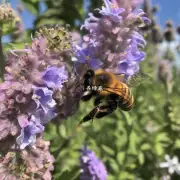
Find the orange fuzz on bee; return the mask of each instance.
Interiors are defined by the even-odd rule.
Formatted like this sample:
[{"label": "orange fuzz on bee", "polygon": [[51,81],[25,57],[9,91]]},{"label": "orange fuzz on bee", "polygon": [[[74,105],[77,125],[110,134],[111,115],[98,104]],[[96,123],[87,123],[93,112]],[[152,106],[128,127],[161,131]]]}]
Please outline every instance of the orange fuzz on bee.
[{"label": "orange fuzz on bee", "polygon": [[[78,127],[83,123],[90,120],[93,120],[93,118],[101,118],[110,114],[115,111],[118,107],[122,110],[124,111],[128,111],[132,109],[134,104],[134,99],[128,86],[128,82],[132,82],[135,86],[135,79],[141,80],[142,79],[140,75],[139,74],[134,76],[130,79],[128,81],[124,78],[125,76],[124,74],[116,75],[110,72],[100,69],[96,70],[88,69],[86,73],[84,74],[83,79],[84,83],[83,84],[83,95],[80,100],[86,101],[90,100],[93,97],[95,97],[94,104],[94,109],[89,112],[82,120],[79,124]],[[102,102],[105,102],[105,104],[102,105]]]}]

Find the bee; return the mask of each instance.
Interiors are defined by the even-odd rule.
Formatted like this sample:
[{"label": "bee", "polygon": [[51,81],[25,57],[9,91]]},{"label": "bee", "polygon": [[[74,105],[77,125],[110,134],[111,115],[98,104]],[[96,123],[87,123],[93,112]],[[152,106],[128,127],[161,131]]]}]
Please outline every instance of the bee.
[{"label": "bee", "polygon": [[[134,103],[134,99],[132,94],[128,86],[136,86],[142,83],[143,83],[144,80],[148,80],[150,77],[147,75],[142,73],[138,73],[133,76],[129,79],[126,79],[124,74],[117,75],[110,72],[104,71],[106,70],[100,69],[96,70],[88,69],[84,75],[83,78],[84,83],[83,84],[83,94],[81,98],[82,101],[86,101],[90,100],[93,96],[95,97],[94,104],[95,107],[81,120],[77,127],[78,127],[83,123],[92,120],[93,122],[93,118],[101,118],[108,115],[112,113],[118,108],[119,108],[124,111],[130,111],[133,107]],[[101,103],[105,101],[105,105]]]}]

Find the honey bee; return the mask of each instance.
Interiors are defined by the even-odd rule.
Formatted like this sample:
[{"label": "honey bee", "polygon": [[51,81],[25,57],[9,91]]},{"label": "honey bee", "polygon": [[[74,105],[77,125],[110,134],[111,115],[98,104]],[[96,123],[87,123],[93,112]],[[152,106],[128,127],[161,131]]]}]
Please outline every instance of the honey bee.
[{"label": "honey bee", "polygon": [[[78,127],[83,123],[92,120],[93,122],[93,118],[101,118],[110,114],[115,111],[118,107],[122,110],[124,111],[128,111],[132,109],[134,104],[134,99],[132,94],[128,86],[136,86],[142,83],[143,83],[144,80],[148,80],[150,77],[147,75],[142,73],[138,73],[133,76],[129,79],[126,80],[125,75],[123,74],[117,75],[107,71],[100,69],[96,70],[88,69],[84,75],[83,78],[84,83],[83,84],[83,94],[81,98],[81,100],[86,101],[90,100],[93,96],[95,97],[94,104],[95,108],[88,113],[80,122],[77,127]],[[104,100],[105,104],[101,105]]]}]

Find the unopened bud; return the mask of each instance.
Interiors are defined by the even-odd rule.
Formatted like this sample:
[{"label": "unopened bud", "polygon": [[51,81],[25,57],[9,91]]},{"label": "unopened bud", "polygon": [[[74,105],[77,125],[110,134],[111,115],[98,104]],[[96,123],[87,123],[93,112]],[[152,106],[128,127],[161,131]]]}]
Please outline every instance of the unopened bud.
[{"label": "unopened bud", "polygon": [[180,36],[180,27],[179,25],[176,29],[177,32]]},{"label": "unopened bud", "polygon": [[158,43],[162,42],[163,38],[162,31],[161,33],[160,27],[156,26],[155,25],[152,29],[152,40],[154,43]]},{"label": "unopened bud", "polygon": [[166,23],[166,27],[171,28],[173,27],[173,22],[170,20],[169,19]]},{"label": "unopened bud", "polygon": [[159,7],[160,6],[156,5],[152,8],[152,12],[153,14],[158,12],[159,11]]},{"label": "unopened bud", "polygon": [[158,76],[159,80],[160,80],[164,83],[170,82],[172,79],[172,68],[170,62],[167,60],[162,60],[159,65],[158,70]]},{"label": "unopened bud", "polygon": [[165,32],[164,33],[164,37],[166,41],[170,42],[174,40],[174,32],[172,28],[166,28]]}]

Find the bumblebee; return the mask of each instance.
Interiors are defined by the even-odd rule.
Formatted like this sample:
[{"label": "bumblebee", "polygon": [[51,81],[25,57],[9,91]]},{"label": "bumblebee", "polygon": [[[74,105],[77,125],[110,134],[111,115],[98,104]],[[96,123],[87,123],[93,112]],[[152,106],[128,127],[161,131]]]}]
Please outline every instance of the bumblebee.
[{"label": "bumblebee", "polygon": [[[84,83],[83,84],[83,96],[82,94],[81,100],[86,101],[90,100],[93,96],[95,97],[94,104],[95,108],[86,115],[78,125],[77,127],[78,127],[83,123],[92,120],[93,122],[93,118],[101,118],[110,114],[115,111],[118,107],[122,110],[124,111],[128,111],[132,109],[134,104],[134,99],[128,86],[132,85],[133,86],[139,85],[145,79],[149,78],[149,76],[144,74],[137,74],[131,77],[130,79],[126,80],[124,74],[116,75],[110,72],[100,69],[96,70],[88,69],[84,75],[83,78]],[[103,106],[102,102],[106,102]]]}]

